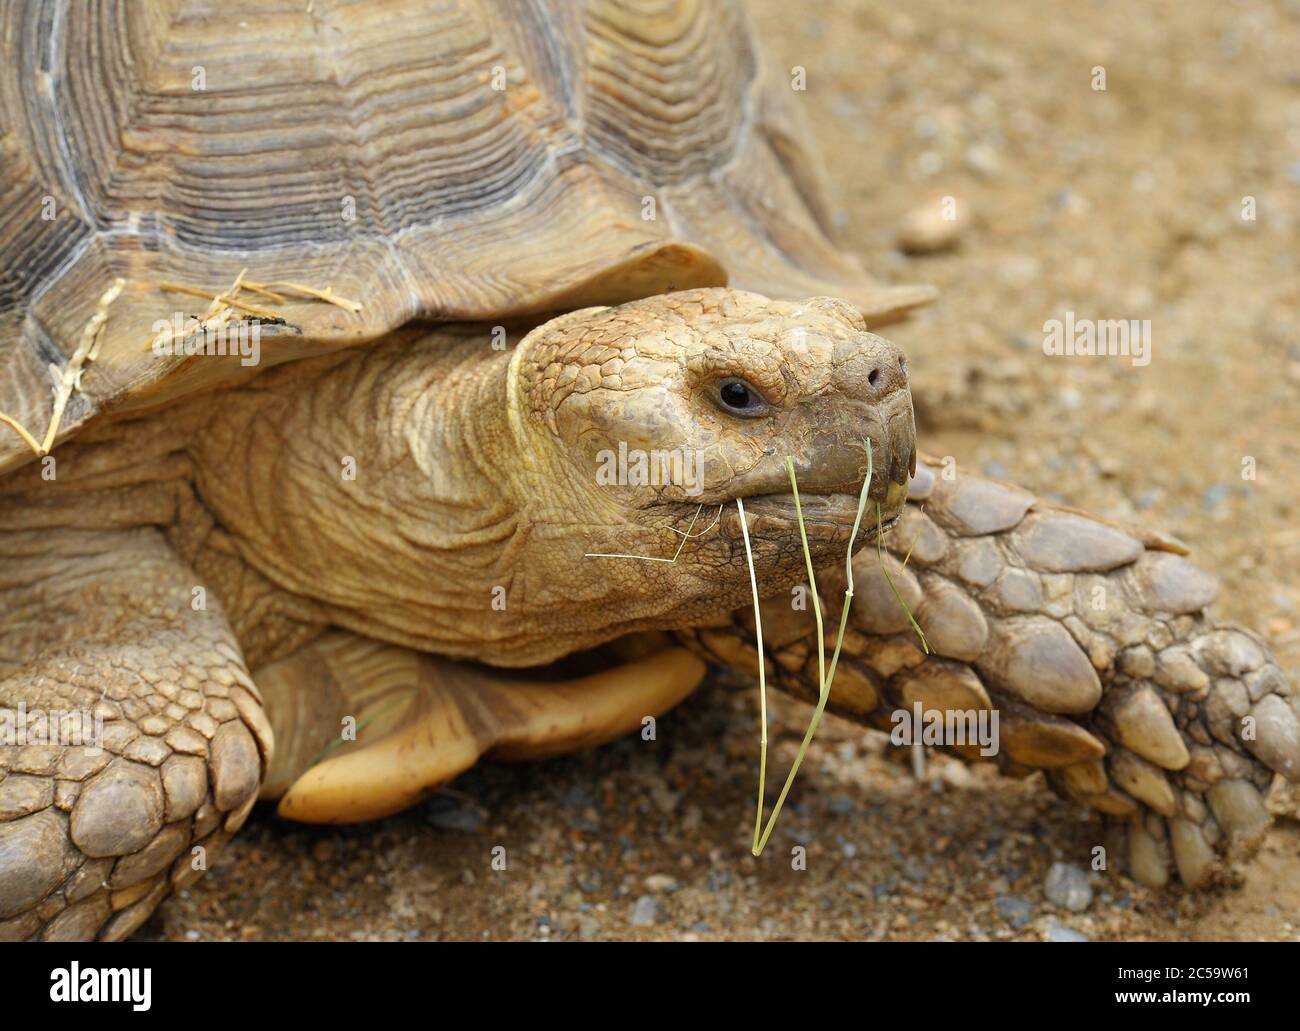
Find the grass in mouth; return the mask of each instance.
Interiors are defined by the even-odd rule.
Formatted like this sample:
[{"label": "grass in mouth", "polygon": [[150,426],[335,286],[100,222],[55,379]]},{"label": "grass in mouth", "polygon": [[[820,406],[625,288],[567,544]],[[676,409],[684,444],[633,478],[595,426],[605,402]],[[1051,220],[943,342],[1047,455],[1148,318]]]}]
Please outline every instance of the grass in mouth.
[{"label": "grass in mouth", "polygon": [[[813,602],[817,633],[819,690],[817,703],[793,764],[765,827],[762,819],[765,800],[768,735],[766,682],[760,601],[743,500],[736,499],[749,573],[754,609],[760,695],[760,767],[755,823],[751,848],[753,855],[760,856],[765,848],[796,776],[823,716],[842,649],[854,590],[853,545],[857,538],[867,503],[873,472],[872,444],[869,438],[865,440],[868,458],[868,466],[846,552],[847,583],[835,647],[827,668],[823,619],[792,456],[785,459],[793,494],[801,543]],[[692,533],[703,506],[699,507],[686,532],[672,530],[683,537],[672,557],[656,557],[619,553],[587,553],[587,558],[610,558],[675,563],[689,539],[705,534],[720,520],[722,507],[711,525],[699,534]],[[924,633],[897,589],[884,564],[881,540],[883,536],[883,518],[881,506],[877,502],[877,553],[881,571],[928,655],[930,651]]]},{"label": "grass in mouth", "polygon": [[[742,499],[736,498],[749,571],[754,606],[760,694],[760,768],[755,822],[751,851],[756,857],[761,855],[774,829],[780,812],[823,716],[840,656],[854,591],[853,550],[865,509],[873,473],[872,442],[867,438],[868,467],[846,553],[846,571],[847,583],[837,637],[829,668],[826,662],[823,619],[792,457],[786,458],[814,610],[817,633],[819,690],[817,703],[794,761],[765,828],[762,821],[765,796],[768,737],[765,667],[759,594]],[[884,565],[881,545],[883,522],[881,506],[877,503],[877,552],[881,570],[893,593],[919,637],[927,655],[929,650],[924,634],[890,577]]]}]

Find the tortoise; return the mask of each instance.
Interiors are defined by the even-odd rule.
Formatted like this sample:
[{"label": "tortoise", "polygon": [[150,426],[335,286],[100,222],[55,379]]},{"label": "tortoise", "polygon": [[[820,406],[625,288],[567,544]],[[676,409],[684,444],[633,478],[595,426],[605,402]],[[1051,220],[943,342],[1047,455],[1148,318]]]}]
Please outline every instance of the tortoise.
[{"label": "tortoise", "polygon": [[[0,934],[4,938],[123,939],[173,890],[194,881],[263,797],[291,820],[368,821],[405,808],[483,757],[524,761],[611,741],[679,703],[716,666],[754,674],[760,663],[738,499],[745,501],[769,681],[798,696],[818,696],[817,625],[796,597],[806,577],[785,457],[793,459],[828,626],[841,614],[844,549],[853,546],[856,590],[830,709],[869,726],[890,728],[898,711],[997,712],[1004,773],[1043,771],[1053,789],[1105,815],[1110,853],[1145,885],[1214,883],[1256,844],[1270,820],[1262,798],[1275,773],[1300,777],[1300,731],[1289,685],[1260,637],[1210,615],[1217,582],[1161,534],[1108,523],[917,454],[906,361],[874,330],[934,296],[929,287],[880,285],[834,243],[818,167],[784,80],[765,64],[737,7],[684,0],[643,10],[601,0],[585,4],[279,2],[78,6],[17,0],[4,8],[0,345],[0,497]],[[235,326],[259,340],[259,353],[208,347],[210,332]],[[879,515],[853,536],[853,516],[864,481]],[[684,459],[657,478],[636,462],[656,453]],[[894,589],[924,628],[927,648],[911,631]],[[970,743],[947,742],[955,755],[984,759]]]}]

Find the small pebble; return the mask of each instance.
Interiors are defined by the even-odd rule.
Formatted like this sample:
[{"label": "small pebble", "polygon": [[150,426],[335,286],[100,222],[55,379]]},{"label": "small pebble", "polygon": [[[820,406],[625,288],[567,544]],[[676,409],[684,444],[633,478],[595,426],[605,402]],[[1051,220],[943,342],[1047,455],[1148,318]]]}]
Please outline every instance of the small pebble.
[{"label": "small pebble", "polygon": [[1090,940],[1086,935],[1069,927],[1052,920],[1048,930],[1048,940],[1052,942],[1086,942]]},{"label": "small pebble", "polygon": [[1072,190],[1067,188],[1052,195],[1049,202],[1053,208],[1071,214],[1081,214],[1087,211],[1089,207],[1089,203],[1083,196]]},{"label": "small pebble", "polygon": [[1054,904],[1076,912],[1085,910],[1092,902],[1093,892],[1088,875],[1083,869],[1074,864],[1058,862],[1052,864],[1045,878],[1044,891],[1046,898]]},{"label": "small pebble", "polygon": [[1029,922],[1032,912],[1032,906],[1030,902],[1022,897],[1013,895],[1003,895],[996,898],[996,905],[999,913],[1006,922],[1014,929],[1021,929]]},{"label": "small pebble", "polygon": [[1218,483],[1206,488],[1203,494],[1203,505],[1206,510],[1213,511],[1225,500],[1230,496],[1231,489],[1227,484]]},{"label": "small pebble", "polygon": [[1154,190],[1157,185],[1157,180],[1154,174],[1148,170],[1138,170],[1133,175],[1131,181],[1131,185],[1134,190],[1138,192],[1148,193]]},{"label": "small pebble", "polygon": [[485,814],[481,809],[454,796],[448,795],[434,795],[426,802],[425,809],[426,820],[433,826],[441,830],[465,833],[474,833],[483,828],[485,821]]},{"label": "small pebble", "polygon": [[591,785],[575,784],[566,791],[561,801],[565,807],[579,810],[597,805],[597,796]]},{"label": "small pebble", "polygon": [[630,921],[633,927],[640,927],[653,926],[659,919],[659,901],[652,895],[643,895],[637,899],[632,909]]},{"label": "small pebble", "polygon": [[986,144],[976,144],[968,149],[965,156],[966,165],[973,172],[985,178],[995,177],[1000,172],[1000,160],[997,152],[993,147]]},{"label": "small pebble", "polygon": [[941,767],[941,775],[944,783],[953,788],[962,789],[972,786],[974,782],[974,778],[968,767],[964,763],[956,762],[948,762]]},{"label": "small pebble", "polygon": [[950,203],[946,197],[935,196],[910,210],[902,219],[896,237],[899,248],[908,254],[928,254],[940,252],[953,247],[958,243],[966,221],[965,200],[956,198]]}]

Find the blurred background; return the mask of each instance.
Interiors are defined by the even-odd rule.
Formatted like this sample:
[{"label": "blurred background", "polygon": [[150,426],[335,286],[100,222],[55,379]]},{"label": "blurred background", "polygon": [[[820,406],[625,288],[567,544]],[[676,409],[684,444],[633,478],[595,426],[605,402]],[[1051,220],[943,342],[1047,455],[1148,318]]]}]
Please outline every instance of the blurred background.
[{"label": "blurred background", "polygon": [[[751,0],[757,34],[779,68],[804,67],[807,89],[798,94],[839,208],[839,240],[883,280],[938,285],[938,302],[885,332],[910,354],[923,449],[1106,517],[1140,522],[1178,535],[1223,582],[1219,612],[1265,633],[1294,682],[1300,676],[1300,0],[1008,0],[976,4],[953,0],[841,0],[796,8],[786,0]],[[1044,897],[1043,882],[1053,860],[1084,858],[1100,827],[1034,779],[1016,783],[937,758],[921,783],[883,756],[883,739],[831,718],[820,732],[764,860],[748,856],[757,754],[757,700],[753,688],[712,684],[662,720],[654,749],[627,743],[530,767],[480,766],[426,805],[376,825],[337,830],[281,824],[257,814],[206,878],[163,907],[144,931],[169,938],[657,938],[1128,939],[1300,937],[1300,826],[1283,818],[1237,891],[1153,894],[1121,878],[1100,882],[1083,912],[1061,910]],[[1042,323],[1070,311],[1094,319],[1151,319],[1153,360],[1143,368],[1119,358],[1045,358]],[[806,709],[782,698],[773,701],[772,762],[783,778],[804,728]],[[512,868],[490,876],[482,857],[488,842],[506,844]],[[944,195],[956,198],[959,220],[941,227],[925,222]],[[790,870],[791,844],[808,847],[808,870]],[[1244,458],[1254,458],[1256,479],[1242,479]],[[1105,91],[1093,90],[1096,66],[1105,69]],[[1254,197],[1255,220],[1242,219],[1245,198]]]}]

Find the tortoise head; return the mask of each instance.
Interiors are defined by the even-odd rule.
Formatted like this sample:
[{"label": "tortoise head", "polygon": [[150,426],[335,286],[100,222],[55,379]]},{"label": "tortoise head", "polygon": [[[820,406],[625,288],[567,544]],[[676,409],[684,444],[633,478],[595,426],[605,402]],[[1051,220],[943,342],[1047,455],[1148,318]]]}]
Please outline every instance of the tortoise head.
[{"label": "tortoise head", "polygon": [[[890,526],[903,510],[909,474],[915,467],[915,434],[905,358],[896,346],[868,332],[859,312],[844,302],[821,296],[801,303],[777,302],[753,293],[713,287],[657,296],[611,308],[592,308],[562,316],[533,330],[515,351],[510,380],[512,421],[522,447],[558,456],[548,475],[563,479],[585,536],[586,553],[671,557],[693,524],[672,573],[643,569],[650,589],[725,594],[727,605],[750,590],[736,498],[743,499],[760,587],[770,591],[804,578],[804,564],[787,459],[793,462],[813,562],[842,558],[851,534],[871,452],[872,482],[857,544],[873,539],[878,521]],[[636,579],[639,573],[606,567],[600,575]],[[560,446],[538,446],[538,433]]]},{"label": "tortoise head", "polygon": [[[408,647],[511,666],[537,665],[636,630],[681,628],[719,622],[750,601],[751,588],[736,498],[743,499],[759,589],[771,595],[807,578],[786,457],[795,467],[812,559],[818,564],[843,561],[871,453],[870,495],[857,544],[899,517],[914,456],[914,427],[905,366],[898,349],[868,332],[855,309],[826,297],[790,304],[739,291],[710,287],[564,314],[535,328],[509,353],[483,347],[481,327],[398,332],[374,347],[267,371],[247,390],[226,391],[191,446],[201,497],[239,540],[240,554],[268,580],[300,599],[306,616]],[[659,562],[590,556],[636,555]]]}]

